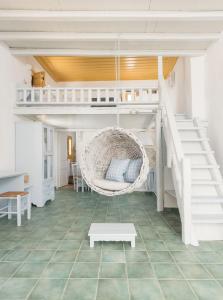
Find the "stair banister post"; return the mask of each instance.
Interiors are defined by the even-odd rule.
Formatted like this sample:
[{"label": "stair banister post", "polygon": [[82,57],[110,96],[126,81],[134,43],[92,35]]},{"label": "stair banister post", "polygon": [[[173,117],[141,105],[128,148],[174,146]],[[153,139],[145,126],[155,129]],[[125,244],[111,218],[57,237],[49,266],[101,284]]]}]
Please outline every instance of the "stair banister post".
[{"label": "stair banister post", "polygon": [[161,109],[158,109],[156,115],[156,185],[157,205],[157,211],[163,211],[164,204],[163,202],[164,196],[163,177],[164,169],[163,171],[162,151],[162,126],[161,121],[162,123]]},{"label": "stair banister post", "polygon": [[191,200],[191,166],[190,159],[186,157],[185,156],[182,160],[182,206],[181,210],[182,214],[182,239],[185,244],[190,244],[191,242],[191,237],[192,231],[191,225],[192,227],[192,221]]}]

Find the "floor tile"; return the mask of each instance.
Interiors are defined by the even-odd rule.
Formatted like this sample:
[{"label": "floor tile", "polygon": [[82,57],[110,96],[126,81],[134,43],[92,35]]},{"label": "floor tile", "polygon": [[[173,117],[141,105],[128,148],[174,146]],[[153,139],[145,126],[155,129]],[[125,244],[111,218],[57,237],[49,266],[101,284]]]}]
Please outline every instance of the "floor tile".
[{"label": "floor tile", "polygon": [[21,265],[16,272],[13,277],[22,278],[39,278],[42,273],[44,269],[47,265],[47,263],[25,263]]},{"label": "floor tile", "polygon": [[177,239],[177,241],[173,240],[168,240],[166,241],[165,242],[165,243],[167,247],[170,251],[180,251],[187,250],[187,248],[185,244],[184,245],[182,241],[178,241]]},{"label": "floor tile", "polygon": [[81,240],[64,240],[59,243],[58,250],[72,250],[79,249],[81,245]]},{"label": "floor tile", "polygon": [[[9,277],[13,276],[8,282],[14,279],[18,280],[19,293],[26,293],[26,283],[30,280],[38,280],[25,298],[18,300],[44,300],[44,296],[48,300],[62,300],[61,296],[64,292],[64,299],[96,300],[97,283],[100,282],[100,290],[97,295],[97,299],[102,300],[119,299],[133,300],[156,299],[163,300],[164,295],[169,300],[199,299],[218,300],[223,283],[222,267],[223,263],[223,241],[201,242],[199,247],[185,246],[181,240],[181,228],[179,215],[176,209],[165,209],[163,213],[156,212],[156,199],[153,194],[137,193],[108,198],[94,193],[76,193],[72,190],[66,189],[56,192],[56,200],[48,203],[43,209],[32,207],[32,219],[30,223],[25,220],[21,228],[15,227],[15,217],[12,221],[5,218],[0,219],[0,290],[3,289]],[[131,249],[130,243],[108,242],[97,242],[92,250],[89,246],[88,231],[92,220],[106,220],[110,221],[117,220],[135,223],[137,232],[136,247]],[[211,288],[208,293],[202,285],[210,283]],[[10,290],[13,300],[17,295]],[[129,295],[128,282],[131,294],[131,299]],[[196,288],[191,288],[192,284],[196,285]],[[195,289],[198,296],[194,297]]]},{"label": "floor tile", "polygon": [[165,263],[173,263],[173,260],[169,252],[165,251],[152,251],[150,252],[149,253],[149,258],[150,262]]},{"label": "floor tile", "polygon": [[77,254],[77,250],[73,250],[65,251],[60,250],[56,251],[56,252],[51,259],[51,262],[74,262]]},{"label": "floor tile", "polygon": [[163,263],[158,263],[160,264],[154,263],[153,265],[155,273],[157,277],[157,278],[162,279],[181,279],[182,277],[181,273],[180,272],[175,264]]},{"label": "floor tile", "polygon": [[183,273],[185,278],[188,279],[210,279],[211,277],[211,275],[206,271],[202,265],[198,264],[180,264],[178,265]]},{"label": "floor tile", "polygon": [[77,261],[82,262],[99,262],[101,254],[101,251],[96,250],[94,251],[87,251],[83,250],[79,252],[77,259]]},{"label": "floor tile", "polygon": [[174,258],[177,263],[199,263],[199,260],[193,252],[189,251],[171,251],[171,254]]},{"label": "floor tile", "polygon": [[81,246],[81,248],[79,249],[84,250],[92,250],[92,251],[96,250],[100,250],[102,246],[102,242],[95,242],[94,244],[94,248],[90,248],[90,244],[89,240],[83,240]]},{"label": "floor tile", "polygon": [[125,263],[125,256],[124,251],[116,250],[103,250],[102,255],[102,262],[112,262]]},{"label": "floor tile", "polygon": [[4,256],[5,258],[9,252],[8,250],[0,250],[0,261],[3,261],[4,260]]},{"label": "floor tile", "polygon": [[125,253],[126,257],[126,261],[129,262],[148,262],[149,259],[147,254],[146,251],[126,251]]},{"label": "floor tile", "polygon": [[51,300],[57,300],[61,299],[61,297],[63,290],[65,286],[66,280],[64,279],[53,279],[43,278],[45,279],[40,279],[35,287],[32,292],[28,299],[29,300],[46,300],[44,299]]},{"label": "floor tile", "polygon": [[96,291],[97,285],[97,280],[95,279],[69,279],[68,282],[63,299],[64,300],[95,300]]},{"label": "floor tile", "polygon": [[207,251],[204,251],[200,252],[196,252],[195,254],[197,258],[198,258],[201,263],[223,263],[223,255],[220,254],[222,253],[214,252]]},{"label": "floor tile", "polygon": [[164,242],[160,240],[147,240],[146,242],[145,240],[145,245],[147,249],[147,250],[152,251],[167,251],[167,248]]},{"label": "floor tile", "polygon": [[96,300],[129,300],[129,297],[127,280],[119,278],[120,279],[100,279],[98,283],[98,288]]},{"label": "floor tile", "polygon": [[154,277],[154,274],[151,265],[148,263],[128,263],[127,265],[127,269],[128,277],[131,278],[150,278]]},{"label": "floor tile", "polygon": [[74,265],[71,263],[49,263],[47,267],[45,269],[41,275],[41,277],[48,278],[68,278],[72,267]]},{"label": "floor tile", "polygon": [[199,299],[204,300],[211,300],[209,299],[216,300],[222,300],[223,290],[223,289],[219,284],[217,281],[209,280],[193,280],[189,282],[191,283],[190,284],[197,295]]},{"label": "floor tile", "polygon": [[57,249],[60,242],[59,240],[44,240],[40,242],[36,249],[41,250],[55,250]]},{"label": "floor tile", "polygon": [[157,280],[153,279],[131,279],[129,280],[129,284],[130,290],[131,300],[163,300],[163,297],[160,290]]},{"label": "floor tile", "polygon": [[123,243],[121,242],[103,242],[103,246],[102,244],[103,249],[108,250],[123,250]]},{"label": "floor tile", "polygon": [[75,263],[74,265],[70,276],[73,278],[98,278],[99,267],[99,263]]},{"label": "floor tile", "polygon": [[12,276],[13,274],[18,268],[21,264],[22,263],[16,262],[0,262],[0,278],[6,278]]},{"label": "floor tile", "polygon": [[33,252],[32,250],[30,254],[26,259],[26,261],[33,262],[45,262],[49,261],[52,256],[54,253],[54,251],[42,250],[33,250]]},{"label": "floor tile", "polygon": [[33,287],[37,280],[35,279],[31,279],[25,278],[27,279],[19,278],[11,278],[1,287],[0,292],[0,299],[8,300],[19,299],[24,299],[26,298]]},{"label": "floor tile", "polygon": [[196,300],[197,298],[189,286],[186,281],[178,280],[160,280],[160,285],[166,300]]},{"label": "floor tile", "polygon": [[126,273],[125,264],[123,263],[102,263],[100,267],[100,271],[99,276],[101,278],[124,278],[126,277]]},{"label": "floor tile", "polygon": [[205,266],[210,273],[216,278],[223,279],[223,264],[209,264],[205,265]]},{"label": "floor tile", "polygon": [[146,249],[144,242],[138,239],[138,241],[136,238],[135,248],[133,248],[131,247],[131,243],[127,242],[124,243],[124,246],[125,250],[133,251],[137,250],[141,251],[145,251]]},{"label": "floor tile", "polygon": [[9,253],[4,257],[4,261],[16,261],[20,262],[25,260],[30,253],[30,251],[19,249],[21,250],[17,250],[9,251]]}]

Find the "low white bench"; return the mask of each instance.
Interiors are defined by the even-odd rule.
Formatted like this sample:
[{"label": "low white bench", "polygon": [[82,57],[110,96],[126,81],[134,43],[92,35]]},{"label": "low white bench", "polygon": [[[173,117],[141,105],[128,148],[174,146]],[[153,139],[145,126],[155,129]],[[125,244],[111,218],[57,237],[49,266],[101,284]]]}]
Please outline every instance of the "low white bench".
[{"label": "low white bench", "polygon": [[131,242],[131,247],[135,247],[135,238],[137,235],[134,224],[130,223],[92,223],[89,231],[88,236],[90,236],[90,247],[94,247],[94,242],[97,241],[126,241]]}]

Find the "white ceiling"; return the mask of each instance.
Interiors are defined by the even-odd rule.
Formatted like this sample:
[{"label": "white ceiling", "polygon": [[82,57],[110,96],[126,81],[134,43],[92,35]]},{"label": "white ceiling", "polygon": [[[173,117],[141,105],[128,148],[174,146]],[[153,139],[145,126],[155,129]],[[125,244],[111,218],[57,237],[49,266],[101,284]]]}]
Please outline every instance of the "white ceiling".
[{"label": "white ceiling", "polygon": [[[91,115],[36,115],[35,119],[43,122],[46,124],[55,126],[58,128],[63,128],[70,129],[68,128],[83,129],[98,129],[103,128],[109,126],[115,126],[117,123],[117,115],[100,115],[102,114],[95,115]],[[124,128],[133,128],[144,129],[148,128],[150,124],[154,118],[154,114],[150,114],[142,115],[144,114],[136,115],[120,115],[120,126]],[[94,121],[97,120],[97,122]]]},{"label": "white ceiling", "polygon": [[[221,33],[223,30],[223,18],[215,18],[203,20],[198,20],[188,21],[179,19],[178,21],[169,19],[169,20],[150,21],[142,20],[133,20],[108,21],[104,20],[91,22],[87,20],[82,21],[52,20],[29,19],[11,20],[4,19],[0,17],[0,32],[30,32],[53,32],[94,33],[163,33],[168,35],[170,33],[188,34],[193,33]],[[137,11],[159,11],[204,12],[223,12],[223,0],[40,0],[36,1],[18,0],[0,0],[0,11],[5,10],[9,11],[22,10],[69,11]],[[6,42],[11,48],[26,49],[70,49],[89,50],[109,50],[117,48],[117,41],[77,41],[79,40],[67,41],[44,41],[40,38],[34,41],[31,37],[28,41],[21,38],[4,40],[3,37],[0,41]],[[169,41],[165,39],[158,42],[148,41],[126,41],[120,43],[120,49],[129,50],[206,50],[214,40],[201,41],[196,39],[190,40],[181,40]],[[42,13],[39,13],[40,18]]]}]

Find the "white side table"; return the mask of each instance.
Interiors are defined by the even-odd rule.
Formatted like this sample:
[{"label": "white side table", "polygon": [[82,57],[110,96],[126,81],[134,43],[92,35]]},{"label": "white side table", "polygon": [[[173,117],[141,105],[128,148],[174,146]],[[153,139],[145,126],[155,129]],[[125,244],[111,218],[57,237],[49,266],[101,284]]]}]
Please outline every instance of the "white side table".
[{"label": "white side table", "polygon": [[131,247],[135,247],[135,238],[137,235],[134,224],[132,223],[92,223],[89,231],[88,236],[90,236],[90,247],[94,247],[94,242],[97,241],[126,241],[131,242]]}]

